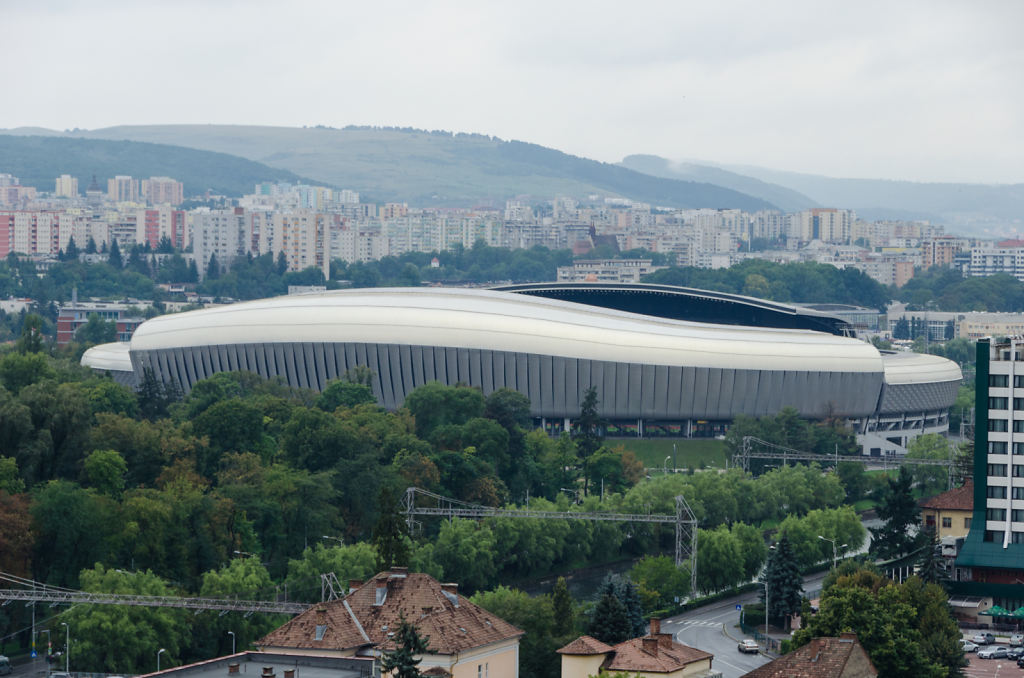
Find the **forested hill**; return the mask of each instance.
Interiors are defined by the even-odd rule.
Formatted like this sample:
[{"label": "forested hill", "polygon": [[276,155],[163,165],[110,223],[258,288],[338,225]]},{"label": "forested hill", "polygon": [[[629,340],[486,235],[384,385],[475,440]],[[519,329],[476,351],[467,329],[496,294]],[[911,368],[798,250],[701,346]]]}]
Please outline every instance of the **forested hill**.
[{"label": "forested hill", "polygon": [[756,210],[772,207],[768,201],[717,185],[647,175],[614,164],[602,163],[533,144],[482,135],[392,128],[348,127],[341,129],[323,127],[301,128],[215,125],[163,125],[159,126],[123,126],[89,131],[80,129],[67,134],[76,137],[131,140],[175,145],[233,154],[306,176],[327,184],[353,189],[376,201],[400,201],[419,206],[493,204],[501,207],[506,199],[522,194],[532,200],[546,200],[558,195],[583,196],[595,193],[610,194],[656,205],[692,208],[702,207]]},{"label": "forested hill", "polygon": [[185,196],[196,195],[210,189],[213,193],[236,197],[252,192],[254,184],[261,181],[302,181],[301,177],[285,169],[275,168],[247,159],[227,154],[161,144],[52,136],[19,136],[0,133],[0,172],[9,173],[20,178],[22,184],[35,187],[43,191],[53,191],[55,178],[63,173],[78,177],[80,193],[84,193],[94,174],[105,191],[107,179],[119,175],[147,178],[153,176],[167,176],[183,181]]}]

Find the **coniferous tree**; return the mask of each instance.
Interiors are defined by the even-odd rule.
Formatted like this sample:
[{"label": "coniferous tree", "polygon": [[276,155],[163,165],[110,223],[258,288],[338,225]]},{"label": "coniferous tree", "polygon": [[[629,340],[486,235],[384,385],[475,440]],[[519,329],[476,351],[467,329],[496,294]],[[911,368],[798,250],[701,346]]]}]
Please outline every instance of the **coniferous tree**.
[{"label": "coniferous tree", "polygon": [[63,259],[66,261],[77,261],[79,256],[79,250],[73,236],[71,236],[64,251]]},{"label": "coniferous tree", "polygon": [[189,261],[188,270],[188,274],[186,282],[193,283],[197,283],[199,279],[198,272],[198,268],[196,262],[194,258]]},{"label": "coniferous tree", "polygon": [[89,254],[93,254],[97,253],[97,246],[94,239],[91,235],[87,242],[85,253]]},{"label": "coniferous tree", "polygon": [[108,257],[108,263],[117,270],[120,271],[123,267],[123,260],[117,240],[113,239],[110,246]]},{"label": "coniferous tree", "polygon": [[599,415],[597,407],[599,403],[595,386],[591,386],[584,393],[580,415],[576,422],[575,436],[578,454],[584,464],[585,495],[589,494],[589,476],[587,472],[590,459],[603,443],[603,430],[606,423]]},{"label": "coniferous tree", "polygon": [[[767,584],[768,612],[770,617],[785,618],[801,609],[802,589],[803,579],[800,572],[797,560],[788,537],[785,533],[769,554],[764,572],[759,579]],[[765,590],[762,586],[761,597],[763,602],[765,598]]]},{"label": "coniferous tree", "polygon": [[632,581],[626,581],[622,593],[622,602],[626,610],[627,616],[630,626],[630,637],[639,637],[644,635],[646,631],[646,623],[643,614],[642,604],[636,587]]},{"label": "coniferous tree", "polygon": [[278,255],[276,262],[276,266],[278,275],[283,275],[287,272],[288,268],[288,262],[285,254],[282,250]]},{"label": "coniferous tree", "polygon": [[613,645],[629,639],[630,635],[630,626],[625,607],[615,595],[609,594],[603,594],[594,610],[592,619],[588,629],[589,635],[605,643]]},{"label": "coniferous tree", "polygon": [[554,612],[554,631],[556,635],[561,636],[571,634],[575,629],[575,608],[573,599],[569,591],[565,577],[559,577],[554,585],[552,593],[552,601]]},{"label": "coniferous tree", "polygon": [[427,652],[430,638],[420,636],[416,627],[405,619],[404,614],[400,614],[400,622],[394,636],[395,650],[383,653],[381,657],[381,672],[390,675],[394,678],[421,678],[422,674],[417,667],[423,659],[417,659],[415,655],[422,655]]},{"label": "coniferous tree", "polygon": [[912,493],[913,476],[906,466],[901,466],[897,478],[889,478],[885,487],[882,503],[877,510],[878,517],[884,522],[880,527],[872,528],[872,553],[879,558],[886,560],[901,557],[912,552],[921,546],[921,535],[917,533],[911,534],[910,528],[917,525],[919,509]]},{"label": "coniferous tree", "polygon": [[378,505],[379,517],[373,529],[372,541],[377,550],[378,557],[377,566],[378,571],[388,570],[394,566],[407,566],[410,558],[409,542],[407,538],[407,526],[399,508],[399,503],[394,489],[390,487],[382,487],[378,496]]},{"label": "coniferous tree", "polygon": [[211,255],[206,268],[206,279],[209,280],[215,279],[219,277],[221,272],[220,270],[220,266],[215,253],[211,254]]}]

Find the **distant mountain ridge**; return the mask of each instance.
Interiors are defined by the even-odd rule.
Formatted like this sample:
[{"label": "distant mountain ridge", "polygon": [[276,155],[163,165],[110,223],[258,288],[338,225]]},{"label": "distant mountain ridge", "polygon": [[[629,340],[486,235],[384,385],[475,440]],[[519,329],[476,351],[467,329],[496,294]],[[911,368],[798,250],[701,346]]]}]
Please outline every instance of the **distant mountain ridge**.
[{"label": "distant mountain ridge", "polygon": [[63,173],[78,177],[80,193],[84,193],[94,174],[105,191],[107,179],[119,175],[147,178],[153,176],[169,176],[183,182],[186,196],[197,195],[209,189],[215,193],[236,197],[252,192],[255,183],[262,181],[304,181],[301,177],[289,171],[272,167],[231,155],[168,145],[127,141],[70,138],[57,135],[43,136],[20,136],[0,133],[0,171],[17,175],[23,185],[33,186],[42,191],[53,191],[55,178]]},{"label": "distant mountain ridge", "polygon": [[855,209],[864,219],[923,219],[950,226],[949,230],[974,235],[1008,233],[1024,228],[1024,184],[1001,185],[917,182],[893,180],[836,178],[750,166],[705,164],[697,162],[673,162],[661,157],[633,155],[623,159],[622,165],[663,176],[691,177],[724,185],[769,200],[782,207],[799,205],[801,198],[811,202],[795,210],[817,206]]},{"label": "distant mountain ridge", "polygon": [[298,174],[329,185],[357,190],[369,199],[379,201],[400,201],[422,206],[490,204],[503,205],[505,200],[521,194],[540,201],[560,195],[610,194],[656,205],[687,207],[739,208],[750,211],[775,207],[768,201],[713,184],[648,175],[620,166],[577,157],[535,144],[501,140],[490,136],[391,128],[350,127],[339,129],[323,127],[303,128],[214,125],[152,125],[58,132],[59,137],[119,140],[167,144],[234,155]]}]

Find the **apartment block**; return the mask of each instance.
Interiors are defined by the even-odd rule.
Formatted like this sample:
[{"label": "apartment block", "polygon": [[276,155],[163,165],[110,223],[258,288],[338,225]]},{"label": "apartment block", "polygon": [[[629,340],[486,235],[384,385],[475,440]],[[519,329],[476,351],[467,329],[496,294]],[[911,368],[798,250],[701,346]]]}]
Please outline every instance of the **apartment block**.
[{"label": "apartment block", "polygon": [[161,205],[166,204],[174,206],[180,205],[184,201],[183,188],[182,182],[168,177],[152,177],[141,182],[142,197],[149,205]]},{"label": "apartment block", "polygon": [[56,178],[54,195],[58,197],[75,198],[79,196],[78,187],[78,182],[77,178],[66,174],[64,174]]},{"label": "apartment block", "polygon": [[639,282],[641,277],[667,267],[661,266],[653,266],[650,259],[612,259],[610,260],[583,260],[574,262],[573,266],[557,267],[557,282],[605,282],[624,283]]},{"label": "apartment block", "polygon": [[114,202],[139,202],[139,182],[130,176],[119,175],[107,180],[107,193],[108,199]]}]

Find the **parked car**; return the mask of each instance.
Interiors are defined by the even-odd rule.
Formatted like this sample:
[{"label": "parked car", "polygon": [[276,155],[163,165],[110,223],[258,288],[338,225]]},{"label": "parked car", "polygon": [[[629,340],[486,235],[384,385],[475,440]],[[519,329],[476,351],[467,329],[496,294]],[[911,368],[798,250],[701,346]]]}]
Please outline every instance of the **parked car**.
[{"label": "parked car", "polygon": [[967,639],[961,639],[962,650],[966,653],[976,652],[978,650],[979,646],[975,643]]},{"label": "parked car", "polygon": [[1009,645],[1013,647],[1019,647],[1024,646],[1024,634],[1020,633],[1015,633],[1010,636]]},{"label": "parked car", "polygon": [[1008,647],[1006,658],[1008,659],[1015,660],[1019,658],[1024,655],[1024,647]]},{"label": "parked car", "polygon": [[1017,659],[1017,666],[1020,668],[1024,668],[1024,657],[1021,657]]},{"label": "parked car", "polygon": [[977,654],[980,659],[989,659],[1006,658],[1008,649],[1006,646],[991,646],[983,649],[979,650]]},{"label": "parked car", "polygon": [[0,655],[0,675],[6,675],[12,673],[12,667],[9,659],[5,655]]},{"label": "parked car", "polygon": [[759,645],[752,639],[747,638],[742,640],[738,644],[738,651],[742,653],[759,653]]},{"label": "parked car", "polygon": [[995,643],[995,638],[993,634],[989,633],[976,633],[970,640],[975,643],[979,645],[989,645]]}]

